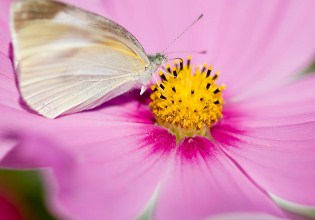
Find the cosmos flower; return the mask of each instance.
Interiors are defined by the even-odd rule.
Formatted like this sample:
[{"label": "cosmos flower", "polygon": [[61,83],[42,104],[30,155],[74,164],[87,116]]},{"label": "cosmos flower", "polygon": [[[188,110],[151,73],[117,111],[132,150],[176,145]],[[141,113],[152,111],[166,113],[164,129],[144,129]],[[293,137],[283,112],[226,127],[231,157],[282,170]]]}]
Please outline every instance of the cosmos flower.
[{"label": "cosmos flower", "polygon": [[1,143],[6,143],[0,151],[1,166],[20,168],[52,167],[48,178],[51,189],[51,204],[56,211],[71,219],[133,219],[139,217],[153,217],[157,219],[199,219],[232,212],[265,213],[280,217],[286,216],[272,199],[271,195],[299,204],[315,206],[315,149],[315,116],[314,107],[315,95],[313,88],[315,78],[312,74],[297,78],[298,74],[309,65],[314,58],[315,44],[315,26],[314,1],[198,1],[193,3],[188,1],[98,1],[88,4],[83,1],[71,1],[79,6],[115,20],[136,35],[148,52],[162,51],[174,36],[203,11],[205,17],[172,46],[172,50],[206,50],[207,54],[196,55],[192,60],[181,63],[162,76],[159,84],[152,87],[151,97],[140,97],[138,91],[125,94],[95,109],[50,120],[30,112],[20,98],[10,57],[8,25],[9,0],[1,1],[1,25],[6,28],[1,30],[0,41],[0,118]]}]

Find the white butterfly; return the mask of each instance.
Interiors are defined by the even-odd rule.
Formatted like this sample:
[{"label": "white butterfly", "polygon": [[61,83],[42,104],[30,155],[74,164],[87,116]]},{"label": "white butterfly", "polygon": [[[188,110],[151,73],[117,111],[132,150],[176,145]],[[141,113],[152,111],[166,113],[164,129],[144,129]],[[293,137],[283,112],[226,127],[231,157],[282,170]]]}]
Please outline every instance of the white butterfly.
[{"label": "white butterfly", "polygon": [[18,85],[22,96],[27,105],[40,114],[49,118],[54,118],[60,115],[72,113],[93,108],[129,90],[138,84],[142,85],[141,94],[143,93],[156,69],[167,61],[167,57],[162,54],[148,55],[135,37],[120,25],[108,19],[72,6],[59,2],[39,0],[26,0],[21,2],[13,4],[11,10],[11,28],[15,59],[18,76]]}]

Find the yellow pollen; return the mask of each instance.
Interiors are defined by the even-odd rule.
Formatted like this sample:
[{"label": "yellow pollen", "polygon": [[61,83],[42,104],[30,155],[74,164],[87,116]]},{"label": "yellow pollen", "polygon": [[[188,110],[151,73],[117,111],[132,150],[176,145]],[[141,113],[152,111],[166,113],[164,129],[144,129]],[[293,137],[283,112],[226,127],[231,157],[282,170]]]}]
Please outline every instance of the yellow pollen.
[{"label": "yellow pollen", "polygon": [[182,60],[178,63],[174,63],[172,68],[168,63],[166,66],[167,73],[159,72],[161,80],[157,82],[157,84],[152,86],[153,91],[150,97],[151,98],[150,107],[156,119],[156,123],[167,128],[176,135],[178,142],[185,137],[192,137],[197,135],[207,137],[211,140],[210,129],[218,120],[222,118],[222,113],[223,103],[222,92],[225,88],[225,85],[217,86],[216,81],[220,72],[212,73],[212,67],[205,64],[202,66],[195,69],[191,66],[191,57],[189,57],[185,66]]}]

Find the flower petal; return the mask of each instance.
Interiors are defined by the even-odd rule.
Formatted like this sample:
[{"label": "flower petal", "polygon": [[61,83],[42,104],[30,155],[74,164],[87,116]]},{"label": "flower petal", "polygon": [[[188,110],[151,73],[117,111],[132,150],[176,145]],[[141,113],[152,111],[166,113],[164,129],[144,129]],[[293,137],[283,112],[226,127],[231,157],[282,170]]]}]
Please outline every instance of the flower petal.
[{"label": "flower petal", "polygon": [[235,117],[229,119],[229,123],[236,123],[241,126],[246,128],[255,127],[270,127],[284,125],[291,125],[314,121],[315,119],[315,94],[313,89],[315,82],[315,74],[310,74],[294,82],[249,99],[247,99],[241,102],[229,103],[225,106],[226,110],[230,112],[235,110],[242,113]]},{"label": "flower petal", "polygon": [[167,177],[161,186],[161,193],[157,203],[155,215],[157,219],[201,219],[212,215],[230,212],[255,212],[259,211],[282,216],[281,212],[267,195],[253,184],[253,182],[226,157],[222,151],[217,148],[207,139],[197,137],[193,139],[187,139],[178,149],[177,156]]},{"label": "flower petal", "polygon": [[[198,1],[193,3],[188,1],[169,1],[165,0],[157,1],[147,1],[141,0],[136,2],[119,0],[109,0],[107,1],[103,1],[103,7],[106,11],[105,15],[127,28],[131,33],[137,37],[147,52],[150,54],[161,52],[190,24],[199,16],[204,12],[205,6],[205,1]],[[191,39],[196,39],[196,34],[205,27],[202,25],[203,21],[199,21],[192,29],[188,31],[166,51],[174,51],[191,50],[196,51],[196,47],[198,41],[191,41]],[[204,45],[197,49],[204,50]]]},{"label": "flower petal", "polygon": [[251,96],[268,88],[272,88],[289,80],[292,75],[299,72],[314,59],[315,44],[312,39],[315,37],[315,16],[310,9],[315,6],[315,1],[305,1],[301,2],[289,1],[284,4],[280,2],[269,1],[259,2],[250,1],[250,3],[242,0],[242,4],[232,5],[223,9],[222,18],[226,25],[221,25],[220,34],[224,33],[223,39],[215,42],[220,50],[218,55],[216,52],[213,56],[217,56],[215,64],[220,67],[222,66],[222,81],[227,84],[231,93],[235,95],[239,94]]},{"label": "flower petal", "polygon": [[[315,6],[315,1],[307,0],[301,2],[293,1],[287,1],[286,3],[271,1],[245,1],[234,3],[219,0],[190,2],[186,1],[158,1],[154,2],[140,1],[136,3],[117,0],[119,1],[107,1],[103,3],[107,15],[130,30],[150,53],[161,52],[175,36],[179,33],[200,14],[204,12],[204,18],[176,42],[169,51],[190,51],[207,50],[208,54],[199,56],[195,59],[198,63],[207,61],[214,65],[214,69],[220,69],[222,73],[220,80],[228,85],[229,93],[243,97],[250,96],[286,82],[294,75],[310,64],[314,57],[315,44],[313,39],[315,38],[315,16],[312,10]],[[182,56],[182,54],[176,54],[175,57]]]},{"label": "flower petal", "polygon": [[270,215],[263,213],[247,213],[243,212],[245,213],[232,213],[219,215],[207,218],[206,220],[278,220],[283,219],[285,218],[281,218]]},{"label": "flower petal", "polygon": [[[110,135],[104,135],[102,139],[91,140],[87,143],[85,136],[90,134],[81,134],[83,142],[74,144],[70,147],[79,160],[75,173],[70,173],[71,178],[57,175],[58,193],[55,199],[56,206],[62,206],[75,217],[85,219],[134,219],[140,214],[158,185],[161,178],[164,174],[168,164],[170,150],[165,149],[161,151],[160,145],[165,145],[172,148],[176,140],[164,129],[152,130],[152,126],[146,126],[111,126]],[[149,133],[154,133],[151,140]]]},{"label": "flower petal", "polygon": [[[251,99],[226,105],[226,113],[234,112],[234,115],[227,114],[220,124],[212,129],[212,134],[216,140],[226,145],[224,150],[239,163],[242,168],[263,188],[267,191],[277,196],[292,202],[315,206],[315,174],[314,170],[315,164],[314,138],[315,128],[315,115],[314,106],[315,96],[312,88],[315,82],[315,75],[306,76],[299,81],[282,87]],[[229,139],[238,141],[228,142]],[[234,129],[227,129],[228,125]]]},{"label": "flower petal", "polygon": [[[9,148],[4,156],[1,158],[0,163],[1,167],[7,167],[12,168],[25,169],[47,167],[62,168],[65,172],[71,169],[73,161],[73,157],[65,150],[59,147],[58,146],[55,141],[48,137],[46,137],[37,133],[33,133],[29,131],[19,132],[21,131],[13,131],[5,133],[1,128],[0,141],[2,143],[10,143]],[[40,154],[35,152],[42,152]]]},{"label": "flower petal", "polygon": [[11,40],[9,26],[9,16],[11,0],[2,0],[0,3],[1,12],[0,17],[0,27],[1,25],[0,34],[0,55],[3,55],[12,57],[13,54],[11,54],[12,52],[10,48],[10,44]]},{"label": "flower petal", "polygon": [[[275,195],[290,201],[307,205],[315,205],[315,187],[314,189],[315,175],[314,169],[315,163],[314,138],[315,126],[315,122],[283,126],[252,128],[242,133],[238,132],[226,133],[226,137],[238,139],[231,144],[225,143],[224,151],[238,163],[249,175],[259,185],[267,191]],[[217,141],[218,136],[225,132],[219,128],[211,132]]]}]

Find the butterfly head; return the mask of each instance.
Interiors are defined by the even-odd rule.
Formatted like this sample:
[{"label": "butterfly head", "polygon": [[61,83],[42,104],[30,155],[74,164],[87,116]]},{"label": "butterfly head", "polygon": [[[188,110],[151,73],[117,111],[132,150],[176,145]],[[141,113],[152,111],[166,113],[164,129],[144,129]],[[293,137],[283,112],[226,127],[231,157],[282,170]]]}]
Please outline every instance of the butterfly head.
[{"label": "butterfly head", "polygon": [[148,57],[151,63],[156,66],[156,68],[163,65],[167,62],[168,58],[163,54],[159,53],[157,53],[153,55],[149,55]]},{"label": "butterfly head", "polygon": [[160,53],[157,53],[153,55],[148,55],[148,58],[150,62],[150,66],[146,67],[144,75],[138,79],[138,83],[139,81],[142,85],[140,95],[142,95],[146,89],[147,86],[151,80],[151,78],[154,73],[157,69],[158,68],[166,63],[168,59],[164,54]]}]

